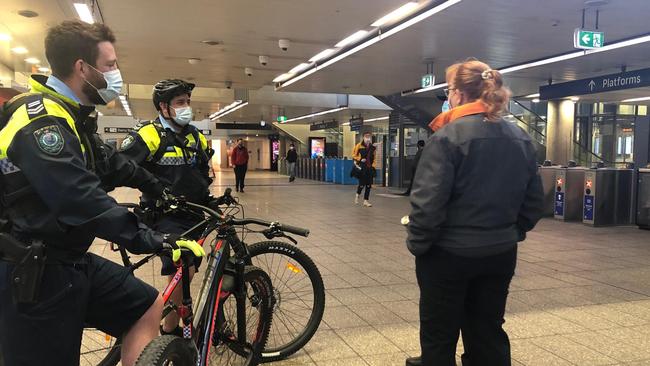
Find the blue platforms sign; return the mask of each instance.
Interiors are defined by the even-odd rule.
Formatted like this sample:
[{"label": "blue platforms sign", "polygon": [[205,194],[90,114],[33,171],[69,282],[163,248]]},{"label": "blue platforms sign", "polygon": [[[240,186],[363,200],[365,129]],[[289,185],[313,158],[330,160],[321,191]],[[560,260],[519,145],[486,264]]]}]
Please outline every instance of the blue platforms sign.
[{"label": "blue platforms sign", "polygon": [[637,88],[650,86],[650,68],[613,74],[568,82],[541,86],[539,90],[540,95],[540,99],[545,100],[561,98],[572,96],[592,94],[620,90]]}]

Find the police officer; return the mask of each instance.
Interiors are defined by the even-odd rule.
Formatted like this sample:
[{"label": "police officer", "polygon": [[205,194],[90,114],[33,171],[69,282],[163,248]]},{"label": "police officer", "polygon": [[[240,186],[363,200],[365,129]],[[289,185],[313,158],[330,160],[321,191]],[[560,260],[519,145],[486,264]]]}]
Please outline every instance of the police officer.
[{"label": "police officer", "polygon": [[[151,230],[139,222],[136,216],[120,206],[106,194],[98,177],[94,172],[99,141],[93,137],[93,120],[88,118],[94,111],[94,105],[107,103],[116,98],[121,90],[122,81],[113,44],[115,39],[110,29],[102,24],[88,24],[76,21],[67,21],[50,29],[45,40],[46,55],[52,70],[52,77],[34,75],[30,81],[32,93],[13,101],[19,105],[0,132],[0,157],[2,206],[11,224],[10,235],[32,249],[44,244],[47,258],[42,267],[40,290],[32,301],[20,301],[20,286],[13,286],[12,279],[24,269],[22,263],[30,258],[13,258],[4,254],[0,260],[0,335],[6,366],[25,365],[79,365],[81,339],[84,323],[123,339],[122,364],[130,366],[148,342],[157,336],[162,309],[162,300],[155,289],[139,280],[127,269],[87,251],[95,237],[112,241],[135,253],[154,253],[168,248],[177,257],[184,246],[200,257],[205,254],[196,242],[181,239],[176,235],[165,235]],[[125,170],[112,170],[110,164],[105,164],[103,174],[123,175]],[[122,164],[128,168],[133,173],[133,165]]]},{"label": "police officer", "polygon": [[[212,205],[213,198],[210,196],[209,187],[213,180],[209,176],[209,161],[213,153],[204,135],[195,127],[190,124],[193,116],[191,106],[191,94],[195,85],[178,79],[161,80],[154,86],[152,98],[159,115],[155,120],[139,123],[120,146],[122,154],[148,170],[169,188],[172,195],[185,197],[188,201],[203,205]],[[164,215],[153,224],[154,228],[163,232],[182,233],[195,226],[198,221],[195,217],[184,216],[180,214],[171,213]],[[178,323],[178,316],[171,312],[164,320],[161,332],[182,335]],[[162,257],[163,263],[161,273],[171,277],[176,271],[174,264],[168,257]],[[141,199],[146,204],[152,204],[156,199],[145,191]],[[172,301],[178,303],[182,302],[180,287],[172,295]],[[200,258],[197,258],[194,269],[190,270],[191,276],[200,264]]]}]

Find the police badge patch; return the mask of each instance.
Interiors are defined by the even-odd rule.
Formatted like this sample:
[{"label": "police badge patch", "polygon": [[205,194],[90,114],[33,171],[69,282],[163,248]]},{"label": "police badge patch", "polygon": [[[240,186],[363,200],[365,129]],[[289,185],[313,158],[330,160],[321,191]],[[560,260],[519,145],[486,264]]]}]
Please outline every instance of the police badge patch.
[{"label": "police badge patch", "polygon": [[120,146],[120,150],[123,151],[130,147],[135,141],[134,137],[130,135],[123,140]]},{"label": "police badge patch", "polygon": [[44,152],[50,155],[57,155],[63,150],[64,144],[64,139],[58,126],[56,125],[49,126],[43,127],[33,132],[37,142],[38,147]]}]

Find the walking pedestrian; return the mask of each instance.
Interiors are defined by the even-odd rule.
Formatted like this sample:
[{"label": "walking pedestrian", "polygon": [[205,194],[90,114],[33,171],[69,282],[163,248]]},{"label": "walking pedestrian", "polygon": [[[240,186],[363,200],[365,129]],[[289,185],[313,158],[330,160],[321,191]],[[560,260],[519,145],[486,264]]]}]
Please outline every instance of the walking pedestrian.
[{"label": "walking pedestrian", "polygon": [[295,180],[295,172],[296,164],[298,156],[293,143],[291,143],[287,152],[286,157],[287,164],[288,168],[288,172],[290,177],[288,182],[294,182]]},{"label": "walking pedestrian", "polygon": [[233,149],[231,153],[231,162],[234,167],[234,169],[236,180],[236,191],[239,192],[244,193],[245,182],[245,178],[247,170],[248,165],[249,157],[248,151],[241,138],[237,139],[237,145]]},{"label": "walking pedestrian", "polygon": [[355,145],[352,155],[353,159],[358,171],[357,171],[356,175],[359,181],[355,197],[355,204],[359,204],[359,200],[361,193],[365,187],[363,206],[366,207],[373,207],[369,200],[370,193],[375,175],[375,169],[376,165],[375,158],[376,149],[372,142],[372,133],[367,132],[364,133],[362,141]]}]

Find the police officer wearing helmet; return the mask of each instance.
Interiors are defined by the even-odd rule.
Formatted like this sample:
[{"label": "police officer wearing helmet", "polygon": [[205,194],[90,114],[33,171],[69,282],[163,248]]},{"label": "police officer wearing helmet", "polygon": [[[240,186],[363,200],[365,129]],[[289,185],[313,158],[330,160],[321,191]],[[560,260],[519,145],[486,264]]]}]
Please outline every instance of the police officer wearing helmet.
[{"label": "police officer wearing helmet", "polygon": [[[85,324],[122,339],[122,365],[131,366],[147,343],[157,335],[163,303],[156,290],[133,276],[128,269],[87,251],[96,237],[114,242],[135,253],[154,253],[167,249],[180,257],[180,247],[186,247],[198,256],[205,255],[198,243],[154,231],[143,225],[135,215],[117,204],[102,188],[103,184],[95,173],[100,141],[93,137],[94,121],[91,117],[96,104],[105,104],[116,98],[121,91],[122,81],[113,44],[116,39],[106,25],[67,21],[50,29],[45,40],[46,55],[52,70],[52,77],[35,76],[29,81],[33,92],[9,102],[11,114],[0,132],[0,191],[3,209],[11,225],[0,241],[0,337],[6,365],[79,365],[82,332]],[[37,284],[34,291],[26,292],[24,283]],[[34,258],[39,258],[38,266],[24,266]],[[15,256],[17,246],[30,255]],[[111,175],[111,166],[104,163],[104,174]],[[134,165],[126,164],[124,169],[134,172]],[[119,175],[125,172],[118,169],[114,173]]]},{"label": "police officer wearing helmet", "polygon": [[[191,106],[191,93],[196,85],[177,79],[169,79],[158,82],[153,89],[152,102],[159,113],[158,119],[138,124],[121,145],[121,154],[147,169],[169,188],[171,194],[175,196],[184,196],[188,201],[203,205],[212,205],[213,198],[210,196],[209,187],[213,180],[209,176],[209,161],[213,154],[204,135],[194,126],[190,125],[193,116]],[[196,218],[174,213],[167,213],[156,219],[153,225],[154,229],[172,233],[182,233],[193,227],[200,221]],[[182,334],[178,324],[178,315],[171,313],[165,318],[161,331],[165,333]],[[171,258],[162,257],[163,263],[161,274],[171,276],[177,271]],[[156,198],[145,192],[141,199],[146,204],[153,204]],[[182,300],[182,294],[179,289],[172,294],[172,300],[179,304]],[[200,265],[200,258],[196,258],[195,269]],[[189,272],[193,275],[195,268]]]}]

